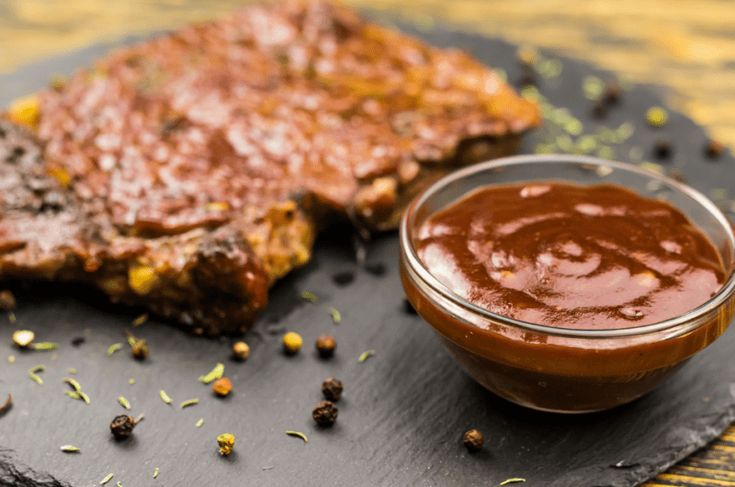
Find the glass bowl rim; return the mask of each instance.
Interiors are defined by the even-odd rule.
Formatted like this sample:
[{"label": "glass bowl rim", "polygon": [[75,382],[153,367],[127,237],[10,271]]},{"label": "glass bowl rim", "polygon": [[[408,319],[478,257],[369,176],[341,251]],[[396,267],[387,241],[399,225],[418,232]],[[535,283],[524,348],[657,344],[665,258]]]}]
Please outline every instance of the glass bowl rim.
[{"label": "glass bowl rim", "polygon": [[500,158],[479,163],[454,171],[435,182],[418,194],[409,205],[400,222],[400,248],[409,268],[420,280],[439,295],[466,310],[481,317],[503,325],[549,335],[583,338],[610,338],[650,334],[677,328],[689,324],[695,324],[685,331],[699,327],[698,319],[722,306],[735,292],[735,269],[732,261],[730,274],[717,293],[704,303],[681,315],[655,323],[633,327],[614,329],[595,329],[554,327],[515,319],[492,312],[469,301],[455,293],[437,279],[418,257],[407,229],[415,226],[414,219],[415,213],[435,194],[450,184],[482,172],[498,169],[503,167],[557,162],[586,166],[605,167],[634,173],[659,182],[687,195],[709,212],[726,231],[729,246],[735,257],[735,231],[731,223],[718,207],[702,193],[685,184],[658,173],[638,167],[633,164],[584,156],[557,154],[545,154],[543,155],[523,155]]}]

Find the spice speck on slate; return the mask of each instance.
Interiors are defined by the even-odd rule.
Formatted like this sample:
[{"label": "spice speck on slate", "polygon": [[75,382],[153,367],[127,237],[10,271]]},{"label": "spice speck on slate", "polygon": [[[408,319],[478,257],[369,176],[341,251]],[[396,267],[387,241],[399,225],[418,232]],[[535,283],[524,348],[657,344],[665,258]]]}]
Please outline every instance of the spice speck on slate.
[{"label": "spice speck on slate", "polygon": [[110,422],[110,430],[116,440],[123,440],[127,438],[132,434],[134,429],[137,424],[136,420],[132,417],[128,415],[118,415]]},{"label": "spice speck on slate", "polygon": [[656,158],[661,159],[667,159],[671,157],[673,150],[672,146],[670,141],[666,139],[660,139],[655,142],[653,151]]},{"label": "spice speck on slate", "polygon": [[241,361],[245,361],[249,358],[250,352],[250,347],[246,342],[242,341],[238,341],[232,345],[232,356],[234,360]]},{"label": "spice speck on slate", "polygon": [[338,414],[338,409],[334,403],[330,401],[320,401],[315,407],[312,412],[312,416],[317,425],[324,427],[331,427],[336,422]]},{"label": "spice speck on slate", "polygon": [[463,443],[469,452],[476,452],[482,449],[484,441],[484,436],[479,430],[475,429],[470,429],[464,433],[463,438]]},{"label": "spice speck on slate", "polygon": [[386,272],[386,267],[384,263],[380,262],[371,262],[365,264],[365,270],[369,273],[375,276],[383,276]]},{"label": "spice speck on slate", "polygon": [[342,271],[332,275],[332,279],[335,284],[339,286],[344,286],[348,285],[354,281],[354,272],[350,271]]},{"label": "spice speck on slate", "polygon": [[230,455],[233,451],[235,443],[235,436],[230,433],[222,433],[217,438],[217,442],[219,447],[219,451],[220,455],[225,456]]},{"label": "spice speck on slate", "polygon": [[131,353],[133,357],[137,360],[142,361],[148,358],[149,354],[149,348],[146,340],[142,339],[135,339],[131,343]]},{"label": "spice speck on slate", "polygon": [[231,381],[228,377],[223,377],[216,380],[212,385],[212,390],[214,394],[220,397],[225,397],[229,395],[232,390],[233,386]]},{"label": "spice speck on slate", "polygon": [[725,149],[725,145],[718,141],[713,139],[709,139],[706,144],[704,152],[707,157],[713,159],[719,157]]},{"label": "spice speck on slate", "polygon": [[81,336],[80,337],[76,337],[71,340],[71,345],[75,347],[79,347],[80,346],[86,342],[86,338]]},{"label": "spice speck on slate", "polygon": [[336,402],[340,400],[343,392],[343,385],[341,381],[333,377],[329,377],[322,382],[321,390],[323,395],[328,401]]},{"label": "spice speck on slate", "polygon": [[11,291],[7,290],[2,290],[4,291],[0,291],[0,310],[11,311],[15,309],[16,305],[16,301],[15,297]]},{"label": "spice speck on slate", "polygon": [[316,348],[320,357],[323,358],[331,358],[334,354],[337,344],[335,339],[330,335],[322,335],[317,338],[315,344]]},{"label": "spice speck on slate", "polygon": [[303,344],[303,338],[298,333],[294,332],[289,332],[283,335],[282,341],[284,352],[289,355],[293,355],[299,352]]}]

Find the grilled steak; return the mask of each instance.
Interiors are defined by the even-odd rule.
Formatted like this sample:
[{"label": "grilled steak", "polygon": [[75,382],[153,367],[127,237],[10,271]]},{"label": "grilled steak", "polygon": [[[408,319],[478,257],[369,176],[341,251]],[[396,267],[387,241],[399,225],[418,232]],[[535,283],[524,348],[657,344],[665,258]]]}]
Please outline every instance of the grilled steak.
[{"label": "grilled steak", "polygon": [[90,69],[79,72],[64,85],[38,94],[38,113],[30,117],[9,116],[32,124],[40,146],[28,135],[4,123],[1,143],[3,196],[0,223],[0,276],[92,281],[116,300],[144,304],[157,313],[212,334],[242,330],[250,326],[254,313],[265,305],[269,284],[308,260],[316,227],[334,217],[348,218],[366,229],[394,228],[402,208],[419,189],[456,166],[514,152],[522,133],[540,122],[536,106],[518,97],[495,73],[463,53],[433,48],[402,34],[363,21],[350,10],[322,2],[291,3],[247,8],[224,20],[193,26],[113,53]]}]

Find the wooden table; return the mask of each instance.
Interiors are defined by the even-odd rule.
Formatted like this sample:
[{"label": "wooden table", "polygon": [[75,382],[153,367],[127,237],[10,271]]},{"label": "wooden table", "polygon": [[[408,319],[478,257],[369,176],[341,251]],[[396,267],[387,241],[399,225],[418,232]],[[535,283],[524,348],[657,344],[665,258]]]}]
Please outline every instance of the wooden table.
[{"label": "wooden table", "polygon": [[[467,30],[506,38],[515,43],[552,48],[569,55],[595,63],[635,82],[652,83],[667,87],[670,103],[710,130],[715,138],[729,145],[735,145],[735,32],[732,27],[735,19],[735,6],[727,0],[628,0],[606,1],[518,0],[511,2],[480,0],[413,0],[409,2],[394,0],[347,0],[349,4],[383,10],[427,28],[439,21],[453,23]],[[115,2],[96,0],[0,0],[0,72],[9,72],[25,64],[101,41],[114,40],[125,35],[176,27],[185,23],[215,17],[247,2],[242,0],[130,0]],[[735,428],[731,428],[720,439],[646,485],[650,487],[675,486],[735,486]]]}]

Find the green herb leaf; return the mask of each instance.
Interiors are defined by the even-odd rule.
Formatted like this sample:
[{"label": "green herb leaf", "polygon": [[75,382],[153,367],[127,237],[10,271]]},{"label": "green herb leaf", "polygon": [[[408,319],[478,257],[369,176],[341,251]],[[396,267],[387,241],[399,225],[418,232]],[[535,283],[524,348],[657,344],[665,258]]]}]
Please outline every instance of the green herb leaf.
[{"label": "green herb leaf", "polygon": [[156,480],[160,472],[159,467],[155,467],[153,473],[152,478]]},{"label": "green herb leaf", "polygon": [[60,448],[62,452],[69,453],[79,453],[81,450],[77,447],[73,445],[62,445]]},{"label": "green herb leaf", "polygon": [[76,400],[81,400],[81,397],[79,392],[75,391],[65,391],[65,394],[69,397]]},{"label": "green herb leaf", "polygon": [[122,343],[114,343],[108,347],[107,350],[107,355],[110,356],[122,349],[123,345]]},{"label": "green herb leaf", "polygon": [[131,409],[131,405],[129,401],[123,396],[119,396],[118,398],[118,402],[124,409],[129,410]]},{"label": "green herb leaf", "polygon": [[29,368],[28,374],[31,380],[35,382],[40,385],[43,385],[43,380],[39,374],[38,376],[39,373],[45,371],[45,366],[43,365],[38,365],[34,367],[30,369]]},{"label": "green herb leaf", "polygon": [[335,324],[337,324],[341,323],[342,319],[342,317],[340,311],[333,307],[330,307],[329,310],[332,320]]},{"label": "green herb leaf", "polygon": [[500,487],[516,483],[525,483],[527,479],[521,478],[509,478],[497,485]]},{"label": "green herb leaf", "polygon": [[195,424],[195,427],[200,428],[204,423],[204,418],[200,418],[200,420],[199,418]]},{"label": "green herb leaf", "polygon": [[121,481],[117,481],[116,483],[116,487],[123,487],[123,485]]},{"label": "green herb leaf", "polygon": [[159,393],[160,397],[164,403],[169,404],[173,403],[172,402],[172,400],[170,397],[164,390],[160,390]]},{"label": "green herb leaf", "polygon": [[193,398],[184,401],[180,403],[180,408],[183,409],[188,407],[193,406],[199,403],[199,399],[197,398]]},{"label": "green herb leaf", "polygon": [[313,303],[317,302],[319,298],[318,297],[315,293],[314,293],[310,291],[306,290],[301,293],[301,298],[305,300],[306,301]]},{"label": "green herb leaf", "polygon": [[99,483],[100,485],[104,485],[108,483],[114,476],[114,474],[112,473],[108,473]]},{"label": "green herb leaf", "polygon": [[68,384],[73,390],[77,392],[81,391],[81,386],[79,382],[76,379],[72,378],[65,378],[64,377],[63,382]]},{"label": "green herb leaf", "polygon": [[199,377],[199,381],[205,384],[209,384],[214,381],[221,378],[223,376],[225,367],[223,363],[217,363],[215,367],[208,373]]},{"label": "green herb leaf", "polygon": [[78,371],[76,368],[68,368],[67,372],[70,374],[75,375],[79,372]]},{"label": "green herb leaf", "polygon": [[38,343],[34,343],[30,344],[30,348],[37,351],[49,351],[54,350],[58,348],[58,344],[57,344],[53,342],[36,342]]},{"label": "green herb leaf", "polygon": [[142,325],[143,324],[147,321],[149,317],[147,313],[144,313],[137,317],[132,321],[132,326],[137,327]]},{"label": "green herb leaf", "polygon": [[297,437],[303,440],[304,443],[308,443],[308,437],[303,433],[298,431],[288,430],[284,432],[287,435]]},{"label": "green herb leaf", "polygon": [[81,391],[78,392],[79,396],[83,402],[88,405],[92,402],[91,401],[89,397],[85,392]]},{"label": "green herb leaf", "polygon": [[376,351],[372,349],[368,350],[367,350],[360,355],[358,359],[358,363],[362,363],[364,362],[368,359],[376,354]]},{"label": "green herb leaf", "polygon": [[128,380],[128,384],[130,385],[134,385],[136,382],[137,381],[133,378],[129,378]]}]

